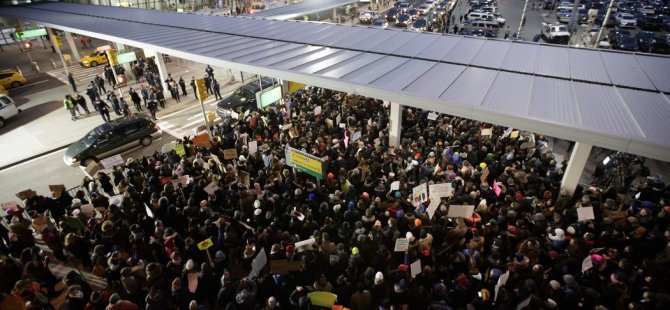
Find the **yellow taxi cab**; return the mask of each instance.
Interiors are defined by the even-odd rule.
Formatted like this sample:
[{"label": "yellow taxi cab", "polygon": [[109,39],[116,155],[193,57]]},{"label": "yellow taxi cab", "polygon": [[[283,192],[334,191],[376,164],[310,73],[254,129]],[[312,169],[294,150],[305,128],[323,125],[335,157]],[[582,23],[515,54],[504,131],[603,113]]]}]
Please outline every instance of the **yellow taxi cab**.
[{"label": "yellow taxi cab", "polygon": [[2,86],[0,86],[0,95],[8,95],[8,91]]},{"label": "yellow taxi cab", "polygon": [[82,67],[95,67],[102,64],[107,64],[108,62],[106,55],[104,52],[95,51],[90,54],[86,56],[81,58],[79,62]]},{"label": "yellow taxi cab", "polygon": [[18,70],[14,69],[6,69],[4,70],[0,70],[0,86],[5,89],[13,88],[21,86],[27,84],[27,81]]}]

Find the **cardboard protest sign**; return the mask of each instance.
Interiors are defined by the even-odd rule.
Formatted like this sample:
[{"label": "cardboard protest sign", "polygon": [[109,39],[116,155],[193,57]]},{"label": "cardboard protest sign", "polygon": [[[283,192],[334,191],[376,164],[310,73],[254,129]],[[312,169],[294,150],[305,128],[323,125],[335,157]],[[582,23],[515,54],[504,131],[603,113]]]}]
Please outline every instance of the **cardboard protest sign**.
[{"label": "cardboard protest sign", "polygon": [[248,187],[250,187],[250,174],[247,172],[243,171],[239,171],[238,174],[240,178],[240,182]]},{"label": "cardboard protest sign", "polygon": [[395,242],[394,252],[404,252],[408,250],[409,244],[409,240],[406,238],[397,238]]},{"label": "cardboard protest sign", "polygon": [[213,242],[212,242],[211,238],[207,238],[209,239],[206,239],[197,244],[198,249],[201,250],[206,250],[212,246],[213,246]]},{"label": "cardboard protest sign", "polygon": [[59,198],[65,191],[65,186],[62,184],[58,184],[60,185],[50,185],[48,186],[54,198]]},{"label": "cardboard protest sign", "polygon": [[289,124],[282,125],[284,126],[280,125],[280,129],[284,131],[292,129],[293,126],[292,123],[287,123]]},{"label": "cardboard protest sign", "polygon": [[35,196],[36,196],[36,192],[31,189],[29,189],[20,192],[16,194],[17,197],[22,200],[29,199]]},{"label": "cardboard protest sign", "polygon": [[215,191],[220,188],[218,186],[215,181],[210,183],[203,189],[210,195],[214,195]]},{"label": "cardboard protest sign", "polygon": [[414,278],[419,274],[420,274],[422,270],[421,267],[421,260],[416,260],[416,261],[410,264],[410,269],[411,277]]},{"label": "cardboard protest sign", "polygon": [[91,161],[84,169],[87,174],[92,177],[94,175],[98,172],[98,171],[103,169],[103,167],[101,164],[94,162],[96,161]]},{"label": "cardboard protest sign", "polygon": [[255,258],[253,259],[252,264],[252,268],[249,274],[249,277],[252,278],[256,277],[265,266],[267,263],[267,258],[264,247],[263,249],[262,247],[261,249]]},{"label": "cardboard protest sign", "polygon": [[188,279],[188,289],[190,293],[195,293],[197,289],[198,283],[198,273],[194,272],[189,272],[187,277]]},{"label": "cardboard protest sign", "polygon": [[326,124],[328,128],[333,128],[334,124],[333,120],[331,119],[326,119]]},{"label": "cardboard protest sign", "polygon": [[254,140],[253,141],[249,141],[248,145],[249,155],[251,155],[255,154],[258,150],[258,141]]},{"label": "cardboard protest sign", "polygon": [[125,164],[125,162],[120,154],[116,154],[118,155],[111,156],[101,160],[100,162],[103,166],[105,169],[109,169],[115,166],[117,166]]},{"label": "cardboard protest sign", "polygon": [[456,217],[466,218],[471,217],[474,211],[474,205],[450,205],[448,212],[447,217],[452,218],[458,218]]},{"label": "cardboard protest sign", "polygon": [[204,133],[194,137],[191,144],[197,147],[202,147],[211,148],[211,146],[210,137],[208,133]]},{"label": "cardboard protest sign", "polygon": [[438,115],[438,113],[434,112],[430,112],[427,116],[428,121],[429,120],[434,121],[437,119]]},{"label": "cardboard protest sign", "polygon": [[276,260],[270,260],[270,272],[276,274],[286,274],[292,271],[300,271],[302,268],[302,264],[298,261],[289,261],[285,259],[280,259]]},{"label": "cardboard protest sign", "polygon": [[420,204],[428,199],[428,185],[427,183],[423,183],[413,188],[412,201],[413,205],[417,208]]},{"label": "cardboard protest sign", "polygon": [[594,220],[594,218],[595,220],[593,207],[581,207],[577,208],[578,221],[583,222],[581,221]]},{"label": "cardboard protest sign", "polygon": [[228,160],[237,159],[238,156],[236,147],[231,149],[227,149],[223,150],[224,160]]}]

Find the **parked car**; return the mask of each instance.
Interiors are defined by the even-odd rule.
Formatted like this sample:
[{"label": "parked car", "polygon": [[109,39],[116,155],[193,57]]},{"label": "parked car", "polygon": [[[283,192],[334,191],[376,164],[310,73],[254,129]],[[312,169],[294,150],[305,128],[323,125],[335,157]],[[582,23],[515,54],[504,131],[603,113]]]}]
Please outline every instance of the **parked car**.
[{"label": "parked car", "polygon": [[412,20],[413,20],[417,19],[420,15],[420,11],[419,10],[415,8],[412,8],[408,10],[407,13],[408,14],[411,16]]},{"label": "parked car", "polygon": [[359,22],[362,24],[370,24],[374,20],[377,15],[377,13],[373,11],[364,11],[359,14]]},{"label": "parked car", "polygon": [[0,85],[5,89],[15,88],[23,85],[27,84],[27,80],[23,76],[21,72],[15,69],[6,69],[4,70],[0,70]]},{"label": "parked car", "polygon": [[475,29],[470,32],[470,36],[478,37],[495,38],[498,36],[492,31],[487,29]]},{"label": "parked car", "polygon": [[398,7],[401,13],[405,13],[412,7],[411,4],[410,4],[406,2],[402,2]]},{"label": "parked car", "polygon": [[557,13],[557,20],[562,23],[569,23],[571,18],[571,10],[562,10]]},{"label": "parked car", "polygon": [[[606,15],[606,11],[599,11],[595,18],[594,23],[599,26],[602,26],[604,20]],[[615,14],[610,14],[610,15],[605,25],[607,27],[613,27],[616,25]]]},{"label": "parked car", "polygon": [[633,15],[629,13],[617,13],[615,17],[616,22],[617,26],[622,27],[630,27],[635,28],[637,25],[637,21],[634,15]]},{"label": "parked car", "polygon": [[617,37],[616,44],[615,43],[612,47],[615,49],[629,51],[637,51],[639,50],[639,46],[635,37],[628,35],[621,35]]},{"label": "parked car", "polygon": [[408,14],[400,14],[396,21],[395,26],[400,27],[408,27],[411,22],[411,16]]},{"label": "parked car", "polygon": [[658,17],[641,14],[636,17],[638,26],[642,29],[645,30],[659,31],[665,27],[664,22],[664,20]]},{"label": "parked car", "polygon": [[580,24],[587,24],[589,19],[588,10],[584,8],[580,8],[577,12],[578,13],[577,22]]},{"label": "parked car", "polygon": [[12,118],[22,111],[17,108],[13,99],[5,94],[0,94],[0,128],[4,127],[8,119]]},{"label": "parked car", "polygon": [[564,1],[560,3],[557,8],[558,11],[567,10],[571,11],[573,9],[574,5],[573,3],[566,1]]},{"label": "parked car", "polygon": [[569,41],[570,37],[570,33],[565,25],[559,25],[544,23],[542,23],[541,32],[542,37],[547,43],[565,44]]},{"label": "parked car", "polygon": [[422,4],[418,7],[418,11],[420,15],[427,15],[430,11],[431,8],[430,7],[428,4]]},{"label": "parked car", "polygon": [[657,40],[655,33],[650,31],[640,31],[635,35],[639,48],[639,50],[646,52],[649,50],[649,47],[651,43]]},{"label": "parked car", "polygon": [[659,54],[670,54],[670,44],[665,40],[660,38],[658,39],[653,41],[649,44],[647,52]]},{"label": "parked car", "polygon": [[79,140],[73,143],[66,149],[63,160],[67,165],[74,166],[80,165],[85,166],[94,161],[97,162],[108,157],[121,153],[123,151],[138,145],[146,146],[151,144],[154,138],[161,136],[162,132],[160,128],[146,114],[137,114],[133,116],[118,118],[110,122],[98,126],[92,130]]},{"label": "parked car", "polygon": [[426,31],[427,27],[427,22],[425,18],[421,17],[422,18],[419,18],[415,21],[414,22],[412,26],[412,30],[417,31]]},{"label": "parked car", "polygon": [[541,7],[545,10],[553,10],[555,4],[554,0],[545,0],[543,3],[543,7]]},{"label": "parked car", "polygon": [[386,19],[381,18],[379,19],[375,19],[372,23],[371,25],[374,27],[383,28],[387,28],[389,23],[388,22]]},{"label": "parked car", "polygon": [[399,13],[399,9],[398,9],[394,7],[389,9],[386,14],[386,20],[390,22],[395,22]]}]

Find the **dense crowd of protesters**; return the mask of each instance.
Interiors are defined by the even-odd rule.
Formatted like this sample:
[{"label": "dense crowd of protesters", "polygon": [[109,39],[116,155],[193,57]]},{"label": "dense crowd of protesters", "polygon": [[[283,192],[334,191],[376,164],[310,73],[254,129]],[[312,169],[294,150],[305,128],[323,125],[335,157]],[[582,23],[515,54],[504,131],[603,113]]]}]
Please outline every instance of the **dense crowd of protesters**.
[{"label": "dense crowd of protesters", "polygon": [[[325,291],[335,294],[339,305],[352,309],[669,309],[670,205],[666,185],[657,178],[642,178],[632,184],[640,194],[633,198],[610,188],[578,187],[573,196],[559,189],[566,162],[557,162],[542,135],[507,135],[504,128],[404,107],[401,146],[389,147],[389,108],[381,101],[310,87],[287,96],[287,109],[252,112],[215,127],[211,146],[196,146],[185,136],[183,157],[173,151],[139,159],[127,159],[127,163],[85,179],[73,198],[66,192],[51,198],[38,195],[24,201],[27,212],[9,210],[8,229],[2,229],[1,309],[49,308],[48,299],[66,293],[61,309],[307,309],[313,301],[310,292]],[[284,156],[287,145],[324,159],[324,178],[320,180],[290,168]],[[428,215],[429,200],[414,206],[411,189],[421,184],[452,183],[453,197],[444,197],[432,217]],[[62,264],[77,267],[65,277],[65,293],[53,289],[58,280],[49,269],[48,251]],[[451,205],[475,205],[475,211],[468,219],[446,217]],[[96,291],[77,270],[88,271],[106,282],[106,287]],[[593,207],[595,220],[578,221],[577,208]],[[397,238],[408,238],[408,250],[395,252]],[[36,247],[31,227],[42,239],[50,251]],[[259,255],[268,255],[257,275],[251,270],[261,262]],[[224,150],[236,149],[235,159],[225,159]],[[296,242],[314,239],[313,245],[296,248]],[[212,246],[200,251],[198,244],[210,238]],[[409,267],[420,260],[420,271]],[[481,134],[488,127],[492,134]]]}]

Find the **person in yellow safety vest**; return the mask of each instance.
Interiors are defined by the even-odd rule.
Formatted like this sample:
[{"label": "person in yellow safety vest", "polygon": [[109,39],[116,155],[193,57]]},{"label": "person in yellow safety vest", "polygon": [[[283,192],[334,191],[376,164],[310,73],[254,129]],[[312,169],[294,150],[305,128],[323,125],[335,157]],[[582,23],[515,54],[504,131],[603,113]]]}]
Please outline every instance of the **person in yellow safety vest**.
[{"label": "person in yellow safety vest", "polygon": [[70,112],[72,121],[76,121],[76,105],[74,100],[70,95],[66,95],[64,101],[64,107]]}]

